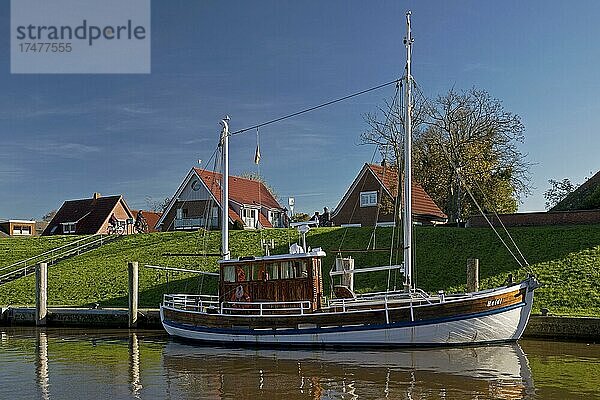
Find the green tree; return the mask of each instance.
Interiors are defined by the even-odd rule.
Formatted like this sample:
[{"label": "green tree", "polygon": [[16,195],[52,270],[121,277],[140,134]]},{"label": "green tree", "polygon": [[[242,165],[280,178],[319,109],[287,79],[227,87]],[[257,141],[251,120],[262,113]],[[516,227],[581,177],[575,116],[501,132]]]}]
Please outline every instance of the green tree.
[{"label": "green tree", "polygon": [[304,222],[309,220],[310,218],[310,216],[308,214],[304,213],[294,213],[294,214],[291,218],[291,222]]},{"label": "green tree", "polygon": [[[528,194],[529,170],[530,165],[526,160],[526,155],[519,150],[519,144],[523,141],[525,128],[518,115],[505,110],[501,101],[493,97],[485,90],[473,88],[466,91],[458,92],[452,89],[428,103],[425,129],[417,132],[416,147],[420,147],[422,141],[428,142],[424,149],[438,148],[432,153],[437,156],[435,162],[441,164],[441,168],[435,168],[439,175],[432,179],[445,183],[440,192],[440,185],[423,184],[425,191],[432,191],[435,200],[443,206],[451,221],[463,220],[477,211],[475,203],[468,193],[469,189],[475,200],[487,211],[505,212],[516,212],[520,196]],[[415,172],[418,181],[431,173],[429,169],[416,167]],[[416,152],[415,163],[418,167],[423,162],[418,158],[426,152],[422,150]],[[432,160],[428,159],[425,165],[429,167]]]}]

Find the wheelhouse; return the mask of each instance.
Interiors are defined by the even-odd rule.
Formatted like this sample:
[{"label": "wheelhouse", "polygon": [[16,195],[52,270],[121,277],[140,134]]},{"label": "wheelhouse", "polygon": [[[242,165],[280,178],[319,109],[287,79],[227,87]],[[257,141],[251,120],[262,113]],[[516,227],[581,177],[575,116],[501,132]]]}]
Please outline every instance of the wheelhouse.
[{"label": "wheelhouse", "polygon": [[321,308],[323,295],[322,268],[322,258],[327,254],[319,249],[308,253],[291,254],[260,257],[244,257],[233,260],[220,260],[219,301],[248,302],[287,302],[310,301],[312,312]]}]

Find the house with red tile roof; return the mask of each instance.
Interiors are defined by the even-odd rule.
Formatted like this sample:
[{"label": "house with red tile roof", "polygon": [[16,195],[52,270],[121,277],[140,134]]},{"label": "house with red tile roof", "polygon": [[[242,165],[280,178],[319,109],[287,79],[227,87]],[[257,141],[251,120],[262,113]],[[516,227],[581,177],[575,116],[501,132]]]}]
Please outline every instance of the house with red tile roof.
[{"label": "house with red tile roof", "polygon": [[[394,206],[398,191],[399,182],[397,170],[387,165],[369,164],[364,165],[331,215],[331,219],[334,225],[340,226],[345,225],[367,226],[382,225],[394,225]],[[412,185],[412,200],[413,218],[416,223],[427,224],[443,223],[447,221],[447,217],[418,183],[413,180]]]},{"label": "house with red tile roof", "polygon": [[133,222],[134,216],[122,196],[102,196],[98,193],[94,193],[92,198],[65,201],[44,230],[42,236],[75,234],[76,235],[104,234],[110,232],[112,227],[118,227],[118,232],[125,234],[133,233]]},{"label": "house with red tile roof", "polygon": [[[208,229],[221,229],[221,188],[222,174],[194,167],[188,173],[175,193],[165,211],[156,224],[156,228],[162,231]],[[278,202],[262,182],[236,176],[229,176],[229,198],[228,212],[230,225],[237,224],[247,229],[287,227],[288,223],[285,209]]]}]

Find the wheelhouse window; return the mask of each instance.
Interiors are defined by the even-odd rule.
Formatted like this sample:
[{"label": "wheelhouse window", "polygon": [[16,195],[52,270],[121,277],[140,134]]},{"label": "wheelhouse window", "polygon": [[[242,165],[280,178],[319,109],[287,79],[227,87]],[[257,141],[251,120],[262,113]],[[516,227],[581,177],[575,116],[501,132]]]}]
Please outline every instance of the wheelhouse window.
[{"label": "wheelhouse window", "polygon": [[223,281],[226,282],[235,282],[236,280],[235,270],[235,266],[232,265],[228,265],[223,267]]},{"label": "wheelhouse window", "polygon": [[249,281],[261,281],[285,279],[308,278],[308,264],[306,260],[293,260],[286,261],[262,263],[258,263],[247,265],[227,265],[222,267],[223,281],[231,283],[237,282],[237,283]]},{"label": "wheelhouse window", "polygon": [[269,279],[279,279],[279,271],[278,264],[276,263],[268,263],[266,266],[266,270],[269,277]]},{"label": "wheelhouse window", "polygon": [[371,191],[367,192],[361,192],[360,195],[360,207],[365,207],[376,206],[377,204],[377,191]]}]

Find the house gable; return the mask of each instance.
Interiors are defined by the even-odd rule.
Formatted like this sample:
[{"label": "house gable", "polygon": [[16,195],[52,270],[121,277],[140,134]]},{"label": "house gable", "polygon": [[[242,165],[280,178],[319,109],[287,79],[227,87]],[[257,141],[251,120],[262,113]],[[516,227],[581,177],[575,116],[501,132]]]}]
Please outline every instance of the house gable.
[{"label": "house gable", "polygon": [[[377,223],[392,223],[394,219],[394,205],[398,190],[398,176],[396,170],[390,167],[372,164],[364,164],[361,170],[348,189],[332,214],[332,220],[335,225],[356,224],[371,226]],[[437,206],[419,184],[413,181],[412,186],[413,195],[412,199],[413,211],[416,220],[423,222],[444,221],[447,217]],[[361,202],[361,192],[366,196],[371,195],[370,199]]]},{"label": "house gable", "polygon": [[[210,190],[205,181],[199,173],[197,168],[192,168],[186,176],[171,199],[168,205],[154,226],[156,230],[166,231],[174,229],[173,225],[177,215],[177,209],[185,206],[190,209],[191,214],[204,216],[206,207],[217,207],[219,210],[219,222],[220,220],[220,212],[221,208],[220,203],[214,195],[214,192]],[[232,212],[230,208],[229,213],[230,220],[232,216]],[[194,224],[193,228],[197,228]]]},{"label": "house gable", "polygon": [[[198,168],[192,168],[179,187],[162,216],[155,226],[163,231],[174,229],[174,222],[177,218],[176,208],[181,208],[186,211],[187,216],[182,218],[201,219],[203,223],[207,222],[205,218],[207,212],[213,213],[206,208],[214,206],[221,209],[221,174]],[[235,176],[229,176],[229,188],[230,198],[228,210],[229,222],[239,221],[244,222],[240,214],[242,209],[249,207],[255,207],[262,206],[259,215],[260,227],[273,227],[265,215],[274,210],[284,213],[285,211],[261,182]],[[194,223],[193,228],[201,227]]]}]

